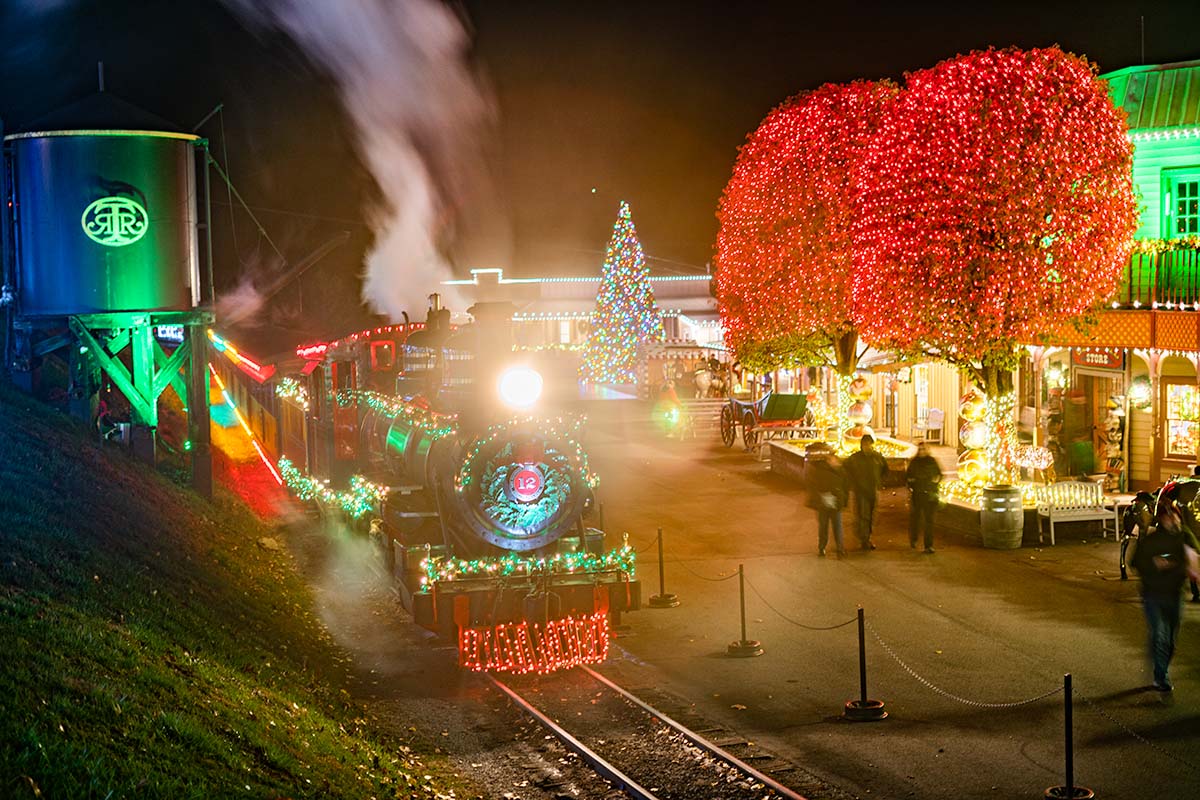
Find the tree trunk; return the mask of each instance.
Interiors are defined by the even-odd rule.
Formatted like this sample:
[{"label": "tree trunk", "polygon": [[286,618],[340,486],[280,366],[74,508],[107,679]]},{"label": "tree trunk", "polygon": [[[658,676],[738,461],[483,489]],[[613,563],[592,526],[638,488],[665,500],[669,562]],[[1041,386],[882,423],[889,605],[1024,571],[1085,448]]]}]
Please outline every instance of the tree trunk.
[{"label": "tree trunk", "polygon": [[838,385],[836,422],[837,426],[837,449],[841,448],[847,431],[851,428],[848,414],[853,401],[848,391],[858,364],[858,332],[853,328],[832,340],[835,359],[834,369],[837,376]]},{"label": "tree trunk", "polygon": [[1014,415],[1015,409],[1015,395],[1012,368],[986,359],[977,370],[977,377],[982,383],[981,388],[987,398],[985,418],[988,428],[989,440],[987,446],[989,469],[989,482],[994,485],[1015,483],[1017,473],[1014,459],[1017,445]]}]

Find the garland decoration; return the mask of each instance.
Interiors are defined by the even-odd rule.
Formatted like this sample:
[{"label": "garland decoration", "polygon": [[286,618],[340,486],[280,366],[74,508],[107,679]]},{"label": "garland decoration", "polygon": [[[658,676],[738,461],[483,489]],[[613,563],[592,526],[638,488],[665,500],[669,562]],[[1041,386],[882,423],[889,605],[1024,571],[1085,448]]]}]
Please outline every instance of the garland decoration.
[{"label": "garland decoration", "polygon": [[428,556],[419,563],[424,574],[421,581],[421,591],[429,591],[434,583],[473,578],[521,577],[608,572],[622,572],[632,578],[636,570],[636,552],[626,541],[621,547],[599,554],[585,552],[559,553],[548,556],[532,556],[524,557],[511,553],[496,557],[484,557],[468,560],[450,557]]},{"label": "garland decoration", "polygon": [[590,469],[587,456],[581,445],[574,437],[586,420],[584,416],[560,417],[553,419],[527,416],[492,425],[470,445],[455,479],[455,488],[459,493],[478,480],[480,454],[500,438],[522,428],[535,430],[541,438],[548,439],[558,438],[570,451],[564,454],[568,459],[573,456],[580,467],[580,475],[588,487],[594,489],[600,481]]},{"label": "garland decoration", "polygon": [[514,501],[509,495],[508,487],[514,473],[527,467],[514,461],[513,445],[509,443],[486,465],[482,480],[483,489],[481,503],[483,512],[508,529],[535,530],[556,514],[570,493],[569,466],[566,458],[556,451],[547,449],[539,470],[543,480],[542,492],[536,499],[528,502]]},{"label": "garland decoration", "polygon": [[335,396],[336,403],[343,407],[361,402],[374,411],[390,419],[401,418],[410,426],[421,431],[433,439],[438,439],[454,433],[457,429],[457,415],[440,413],[412,401],[370,390],[339,390]]},{"label": "garland decoration", "polygon": [[372,483],[360,475],[355,475],[350,478],[350,488],[345,491],[338,491],[329,487],[327,483],[306,475],[287,458],[283,457],[278,460],[279,472],[289,490],[299,499],[306,502],[314,500],[323,505],[336,506],[341,508],[353,518],[357,519],[370,511],[386,498],[388,491],[387,487]]},{"label": "garland decoration", "polygon": [[280,380],[275,389],[275,394],[282,399],[290,400],[301,406],[306,413],[310,407],[310,401],[307,389],[300,381],[290,377],[285,377]]}]

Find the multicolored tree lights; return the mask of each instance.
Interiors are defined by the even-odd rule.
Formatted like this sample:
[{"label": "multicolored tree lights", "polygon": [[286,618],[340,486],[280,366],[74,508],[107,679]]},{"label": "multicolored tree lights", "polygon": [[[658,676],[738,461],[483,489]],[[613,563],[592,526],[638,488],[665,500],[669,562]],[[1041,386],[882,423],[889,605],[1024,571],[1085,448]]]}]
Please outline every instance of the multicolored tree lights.
[{"label": "multicolored tree lights", "polygon": [[[852,235],[856,209],[852,182],[870,141],[898,91],[894,83],[861,81],[843,85],[827,84],[814,91],[795,96],[772,111],[743,146],[718,210],[720,225],[717,241],[717,293],[728,342],[750,368],[768,369],[799,364],[828,363],[848,382],[861,356],[851,280],[857,263]],[[839,429],[849,427],[845,412],[851,403],[847,396],[839,404]]]},{"label": "multicolored tree lights", "polygon": [[[934,355],[969,371],[990,400],[986,419],[994,435],[1008,441],[1012,435],[1011,384],[1018,343],[1034,342],[1095,309],[1112,294],[1133,244],[1138,209],[1131,182],[1132,151],[1122,118],[1089,61],[1054,48],[992,50],[960,56],[909,76],[907,86],[880,125],[854,181],[859,212],[854,223],[854,249],[859,259],[853,277],[855,321],[870,342],[907,353]],[[1002,463],[990,464],[992,482],[1007,482],[1012,478],[1011,448],[1003,445],[991,449]]]},{"label": "multicolored tree lights", "polygon": [[587,341],[579,374],[583,380],[596,383],[630,383],[635,381],[635,365],[638,346],[645,342],[663,340],[664,332],[661,313],[655,303],[644,255],[633,224],[629,205],[622,201],[605,257],[599,294],[591,319],[591,333]]}]

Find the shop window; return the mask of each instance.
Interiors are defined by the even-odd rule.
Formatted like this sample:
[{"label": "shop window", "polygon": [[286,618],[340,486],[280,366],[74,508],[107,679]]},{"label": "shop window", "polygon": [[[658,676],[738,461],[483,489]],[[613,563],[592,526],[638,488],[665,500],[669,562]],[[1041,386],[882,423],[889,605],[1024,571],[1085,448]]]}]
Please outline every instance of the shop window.
[{"label": "shop window", "polygon": [[1196,458],[1197,446],[1200,442],[1200,390],[1193,382],[1187,383],[1167,383],[1164,387],[1164,397],[1166,436],[1167,445],[1166,454],[1168,458],[1184,458],[1190,460]]},{"label": "shop window", "polygon": [[1165,181],[1164,224],[1165,238],[1172,238],[1200,235],[1200,173],[1193,170],[1186,173],[1168,175]]},{"label": "shop window", "polygon": [[564,320],[559,322],[559,338],[558,340],[560,344],[571,344],[572,324],[569,320]]}]

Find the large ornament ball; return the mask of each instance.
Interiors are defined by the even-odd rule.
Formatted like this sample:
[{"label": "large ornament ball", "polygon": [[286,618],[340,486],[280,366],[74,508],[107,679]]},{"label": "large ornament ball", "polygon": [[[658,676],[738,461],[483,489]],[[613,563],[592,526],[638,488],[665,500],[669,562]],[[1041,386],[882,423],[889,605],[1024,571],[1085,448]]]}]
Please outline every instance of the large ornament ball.
[{"label": "large ornament ball", "polygon": [[867,401],[872,396],[873,390],[868,381],[864,378],[860,376],[853,379],[848,387],[848,391],[851,398],[856,401]]},{"label": "large ornament ball", "polygon": [[864,425],[870,422],[873,416],[873,410],[870,402],[860,401],[851,405],[848,411],[848,420],[855,425]]},{"label": "large ornament ball", "polygon": [[977,389],[972,387],[960,398],[959,405],[959,414],[961,418],[973,422],[981,420],[985,414],[987,401],[985,396]]},{"label": "large ornament ball", "polygon": [[988,437],[988,428],[985,422],[976,421],[974,422],[967,422],[962,425],[959,432],[959,441],[965,447],[971,449],[979,449],[986,446]]},{"label": "large ornament ball", "polygon": [[846,430],[844,436],[847,444],[855,447],[859,446],[861,438],[865,435],[870,435],[874,437],[874,431],[870,426],[863,424],[857,424]]},{"label": "large ornament ball", "polygon": [[958,458],[957,467],[958,479],[970,485],[979,486],[984,484],[988,479],[989,472],[986,452],[982,450],[966,450]]}]

